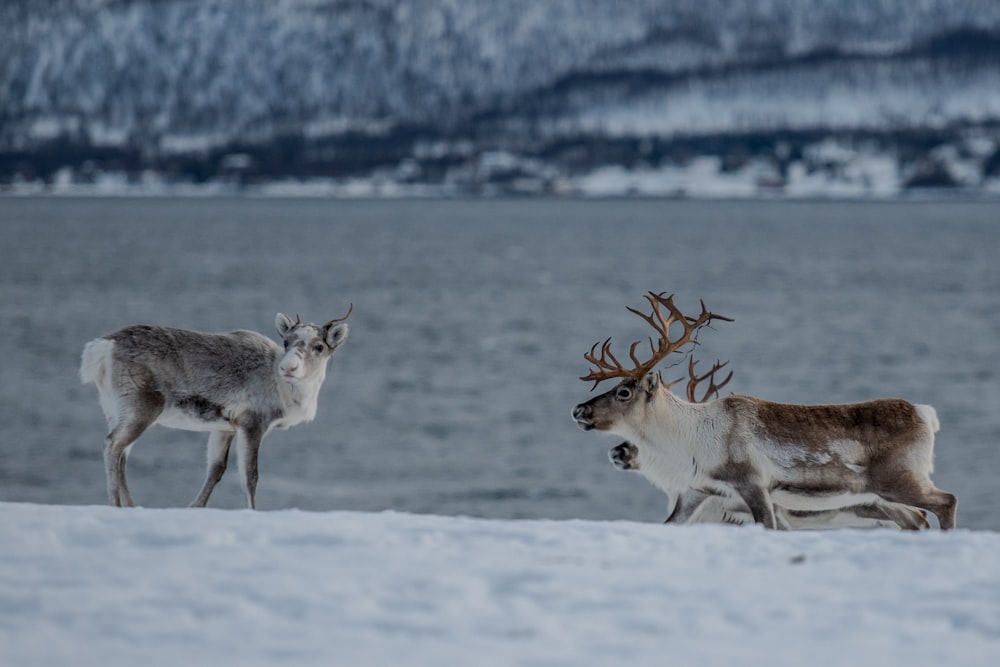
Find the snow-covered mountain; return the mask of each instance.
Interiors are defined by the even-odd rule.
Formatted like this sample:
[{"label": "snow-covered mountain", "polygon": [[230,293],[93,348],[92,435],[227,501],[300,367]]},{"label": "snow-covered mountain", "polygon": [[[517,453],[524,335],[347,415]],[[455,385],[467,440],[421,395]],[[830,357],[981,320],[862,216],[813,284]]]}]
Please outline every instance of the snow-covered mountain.
[{"label": "snow-covered mountain", "polygon": [[50,178],[62,167],[71,167],[76,179],[98,170],[135,174],[148,170],[187,180],[379,175],[396,180],[464,184],[534,180],[546,185],[608,165],[645,169],[686,164],[695,155],[718,157],[720,174],[762,158],[782,183],[794,161],[811,170],[830,167],[805,160],[809,148],[831,139],[852,155],[867,151],[891,156],[899,183],[981,186],[1000,170],[1000,4],[989,0],[770,0],[734,3],[723,0],[646,0],[616,4],[601,0],[468,0],[12,0],[0,6],[0,180]]}]

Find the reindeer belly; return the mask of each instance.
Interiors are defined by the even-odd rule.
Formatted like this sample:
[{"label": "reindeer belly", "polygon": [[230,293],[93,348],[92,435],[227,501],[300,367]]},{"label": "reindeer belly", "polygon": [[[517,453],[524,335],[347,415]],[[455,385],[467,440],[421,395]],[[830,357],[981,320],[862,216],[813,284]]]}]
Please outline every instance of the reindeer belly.
[{"label": "reindeer belly", "polygon": [[873,503],[881,499],[874,494],[846,492],[833,490],[822,490],[782,486],[772,490],[770,494],[773,503],[787,510],[820,511],[838,509],[851,506]]},{"label": "reindeer belly", "polygon": [[167,427],[184,430],[197,431],[217,431],[221,430],[232,431],[236,430],[232,424],[224,415],[223,408],[200,396],[175,397],[166,407],[155,422]]},{"label": "reindeer belly", "polygon": [[757,442],[755,449],[761,455],[757,462],[764,469],[773,503],[789,510],[821,511],[841,508],[875,501],[878,497],[867,492],[865,456],[863,446],[857,440],[832,440],[820,448],[785,442]]}]

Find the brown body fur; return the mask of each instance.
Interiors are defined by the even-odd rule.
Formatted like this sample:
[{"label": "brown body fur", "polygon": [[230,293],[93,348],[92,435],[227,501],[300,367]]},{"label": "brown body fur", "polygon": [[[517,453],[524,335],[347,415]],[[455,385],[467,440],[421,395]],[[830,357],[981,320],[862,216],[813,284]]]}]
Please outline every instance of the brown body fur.
[{"label": "brown body fur", "polygon": [[[943,530],[954,527],[957,498],[934,487],[930,477],[937,418],[930,406],[917,406],[902,399],[882,399],[855,404],[810,406],[775,403],[748,396],[726,396],[710,403],[686,403],[666,389],[655,372],[638,381],[626,378],[615,388],[576,407],[574,417],[582,428],[613,432],[638,445],[638,452],[648,449],[657,469],[647,471],[667,493],[682,493],[689,488],[706,494],[739,496],[750,509],[756,522],[775,528],[774,504],[792,511],[833,509],[882,499],[886,513],[904,528],[919,528],[925,522],[916,507],[935,513]],[[912,506],[898,509],[891,504]]]}]

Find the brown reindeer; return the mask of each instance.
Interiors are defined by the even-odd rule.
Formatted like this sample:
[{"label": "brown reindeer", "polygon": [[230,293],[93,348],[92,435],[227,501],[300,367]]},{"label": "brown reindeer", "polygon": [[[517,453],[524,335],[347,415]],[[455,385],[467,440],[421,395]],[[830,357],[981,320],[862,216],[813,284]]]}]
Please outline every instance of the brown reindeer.
[{"label": "brown reindeer", "polygon": [[[697,332],[713,320],[729,320],[708,311],[703,302],[699,317],[687,317],[674,305],[672,297],[650,292],[645,297],[653,309],[649,316],[629,307],[659,333],[657,343],[650,339],[651,357],[643,362],[636,355],[637,342],[628,349],[632,367],[621,364],[611,351],[609,339],[593,347],[585,357],[596,368],[581,379],[598,384],[605,379],[622,378],[613,389],[575,407],[572,415],[581,428],[615,433],[636,447],[635,460],[641,473],[670,495],[689,502],[677,502],[675,520],[690,520],[702,505],[697,496],[739,499],[749,509],[754,521],[768,528],[778,528],[775,506],[798,514],[872,505],[904,528],[921,528],[914,506],[935,513],[942,529],[954,528],[957,497],[936,488],[931,481],[934,434],[940,427],[934,408],[898,399],[880,399],[856,404],[808,406],[776,403],[748,396],[728,396],[702,403],[675,396],[653,368],[669,355],[697,341]],[[671,339],[670,328],[681,327],[680,335]]]}]

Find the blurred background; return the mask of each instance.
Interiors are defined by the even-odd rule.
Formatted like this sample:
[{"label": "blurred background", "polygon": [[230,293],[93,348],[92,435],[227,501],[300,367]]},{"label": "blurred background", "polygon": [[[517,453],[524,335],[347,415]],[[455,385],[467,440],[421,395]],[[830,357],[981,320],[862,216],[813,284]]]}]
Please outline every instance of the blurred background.
[{"label": "blurred background", "polygon": [[510,0],[505,2],[434,0],[8,0],[0,5],[0,187],[17,191],[95,189],[106,192],[186,184],[229,191],[249,187],[320,194],[552,193],[747,196],[763,192],[802,196],[892,196],[920,187],[1000,192],[1000,4],[992,0],[634,0]]},{"label": "blurred background", "polygon": [[[591,396],[583,352],[610,335],[622,346],[649,333],[627,310],[648,290],[674,292],[681,307],[697,311],[699,299],[734,320],[704,334],[696,359],[731,359],[732,391],[785,402],[837,403],[894,395],[935,406],[941,419],[935,482],[960,497],[959,526],[1000,529],[994,507],[1000,426],[997,348],[1000,332],[1000,3],[985,1],[710,0],[662,2],[549,1],[231,0],[11,0],[0,4],[0,320],[10,350],[0,368],[0,501],[105,503],[102,449],[106,427],[93,389],[77,383],[79,356],[85,341],[139,321],[215,332],[247,327],[271,335],[278,310],[322,323],[354,305],[351,339],[333,359],[315,423],[270,435],[262,448],[258,507],[411,511],[507,518],[663,519],[670,501],[638,477],[613,470],[605,455],[616,439],[579,431],[568,416],[573,405]],[[204,475],[204,435],[151,428],[129,461],[132,493],[145,506],[183,506],[195,496]],[[233,469],[211,498],[216,508],[244,505]],[[686,359],[678,357],[664,375],[681,377]]]}]

